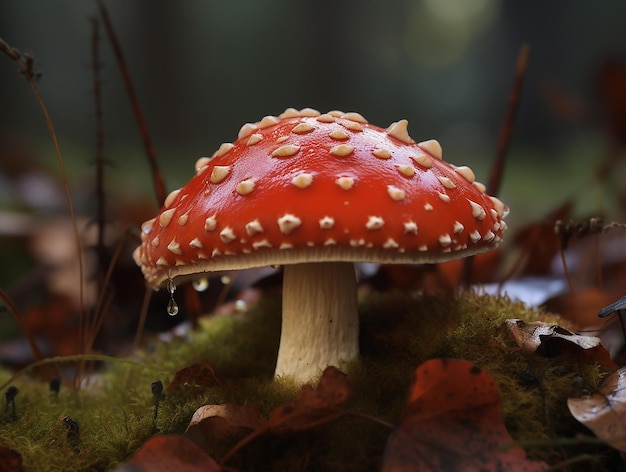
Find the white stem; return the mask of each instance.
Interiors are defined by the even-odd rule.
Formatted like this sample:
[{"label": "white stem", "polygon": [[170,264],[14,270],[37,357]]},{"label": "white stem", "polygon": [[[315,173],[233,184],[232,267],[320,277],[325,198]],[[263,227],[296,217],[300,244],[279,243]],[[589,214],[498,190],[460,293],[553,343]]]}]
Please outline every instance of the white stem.
[{"label": "white stem", "polygon": [[348,262],[323,262],[288,265],[284,266],[282,329],[275,376],[289,376],[300,382],[307,382],[317,378],[327,366],[332,365],[337,367],[358,358],[358,322],[356,280],[353,264]]}]

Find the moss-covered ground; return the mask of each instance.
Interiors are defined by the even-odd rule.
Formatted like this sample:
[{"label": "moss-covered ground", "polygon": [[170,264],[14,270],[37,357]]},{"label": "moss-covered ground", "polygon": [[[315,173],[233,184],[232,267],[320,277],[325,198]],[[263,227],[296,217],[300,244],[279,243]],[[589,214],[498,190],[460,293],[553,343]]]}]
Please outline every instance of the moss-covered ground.
[{"label": "moss-covered ground", "polygon": [[[228,403],[253,405],[264,414],[295,397],[298,387],[286,379],[278,381],[271,379],[280,333],[280,300],[269,297],[242,313],[214,316],[202,320],[198,330],[167,341],[151,342],[128,363],[114,361],[87,377],[79,390],[64,383],[59,393],[52,393],[47,383],[25,374],[10,380],[20,391],[15,399],[16,415],[5,409],[0,426],[0,446],[18,451],[23,457],[24,471],[111,471],[127,460],[151,435],[184,433],[193,412],[202,405]],[[361,360],[358,365],[342,366],[356,392],[345,408],[397,424],[402,413],[416,366],[432,357],[464,358],[475,363],[491,374],[501,390],[505,423],[514,440],[546,440],[543,446],[526,449],[534,456],[553,464],[581,453],[605,454],[609,449],[586,449],[584,444],[568,448],[557,445],[554,438],[573,437],[585,431],[567,412],[566,398],[593,392],[607,373],[592,360],[564,353],[549,357],[521,352],[503,326],[505,319],[541,320],[558,324],[558,317],[545,315],[503,298],[467,293],[456,298],[400,293],[367,294],[361,302]],[[305,432],[256,438],[227,464],[237,470],[377,470],[390,429],[365,418],[348,414],[331,423]],[[197,362],[208,362],[215,370],[218,381],[214,386],[194,386],[164,391],[155,428],[152,383],[159,379],[167,387],[178,370]],[[218,461],[232,443],[217,441],[207,451]],[[80,425],[79,440],[68,438],[67,416]],[[2,371],[0,381],[6,385],[12,374]]]}]

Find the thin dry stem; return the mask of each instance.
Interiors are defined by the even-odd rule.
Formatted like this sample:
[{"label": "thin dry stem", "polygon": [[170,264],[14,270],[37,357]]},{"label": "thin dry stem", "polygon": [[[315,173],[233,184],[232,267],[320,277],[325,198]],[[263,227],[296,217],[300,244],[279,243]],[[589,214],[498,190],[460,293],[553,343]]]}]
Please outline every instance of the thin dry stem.
[{"label": "thin dry stem", "polygon": [[8,45],[5,41],[0,38],[0,51],[12,60],[18,65],[21,74],[24,76],[31,87],[38,103],[44,115],[45,121],[54,146],[62,179],[66,199],[72,223],[73,234],[77,251],[79,270],[79,317],[83,323],[85,319],[84,292],[84,267],[81,241],[75,212],[69,187],[67,176],[59,142],[50,115],[38,88],[36,82],[38,75],[34,70],[34,60],[31,54],[21,54],[19,50]]},{"label": "thin dry stem", "polygon": [[9,312],[19,327],[22,333],[26,337],[34,357],[37,360],[42,360],[44,357],[36,341],[34,336],[29,327],[24,321],[16,306],[13,303],[11,299],[4,290],[0,289],[0,300],[2,300],[6,306]]},{"label": "thin dry stem", "polygon": [[[504,166],[506,161],[506,157],[514,127],[520,100],[523,81],[526,72],[529,49],[529,45],[523,44],[520,50],[517,61],[514,82],[510,93],[506,117],[499,134],[498,144],[496,153],[496,157],[492,166],[486,192],[490,195],[497,196],[499,192],[504,170]],[[465,287],[469,286],[472,282],[473,257],[467,257],[464,261],[462,271],[462,280]]]},{"label": "thin dry stem", "polygon": [[516,119],[520,101],[522,88],[527,66],[529,51],[529,46],[525,43],[520,50],[517,61],[514,82],[510,94],[506,118],[500,131],[495,161],[492,167],[487,187],[487,193],[491,195],[498,195],[503,175],[505,160],[515,126]]},{"label": "thin dry stem", "polygon": [[100,265],[99,269],[102,270],[106,252],[105,246],[106,198],[104,187],[104,170],[105,166],[104,151],[104,132],[103,119],[102,96],[100,72],[101,66],[99,44],[100,40],[99,31],[99,24],[96,17],[91,18],[92,32],[92,37],[91,46],[93,62],[92,66],[93,80],[93,92],[96,123],[96,148],[95,152],[96,172],[96,196],[97,208],[96,219],[98,227],[97,243],[96,248],[98,259]]},{"label": "thin dry stem", "polygon": [[153,184],[159,205],[162,205],[166,197],[165,185],[157,163],[156,152],[151,139],[141,106],[137,98],[130,74],[121,46],[114,29],[107,9],[103,0],[97,0],[97,5],[100,11],[101,17],[105,30],[114,52],[135,116],[144,145],[149,164],[152,172]]},{"label": "thin dry stem", "polygon": [[127,231],[118,243],[110,262],[106,273],[102,281],[96,306],[94,312],[95,313],[93,323],[90,327],[90,331],[87,334],[84,352],[86,353],[90,353],[94,343],[97,334],[102,326],[106,312],[105,305],[109,305],[111,301],[105,302],[105,296],[107,292],[106,288],[108,287],[116,264],[127,241],[130,233]]}]

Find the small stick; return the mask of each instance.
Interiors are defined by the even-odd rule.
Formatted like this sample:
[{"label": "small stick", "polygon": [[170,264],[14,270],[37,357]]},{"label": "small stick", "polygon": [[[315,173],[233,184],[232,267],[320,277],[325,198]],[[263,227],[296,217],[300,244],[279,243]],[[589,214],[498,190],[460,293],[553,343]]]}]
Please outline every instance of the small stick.
[{"label": "small stick", "polygon": [[115,32],[107,10],[103,0],[97,0],[97,5],[100,11],[102,21],[109,40],[113,49],[130,100],[144,145],[152,174],[154,188],[159,205],[164,203],[166,196],[165,185],[157,164],[156,153],[146,123],[142,109],[137,98],[126,61],[119,41]]},{"label": "small stick", "polygon": [[[129,69],[125,60],[121,46],[114,29],[107,9],[103,0],[97,0],[97,5],[99,9],[104,27],[114,52],[135,115],[135,119],[140,130],[152,176],[154,188],[159,206],[162,206],[167,196],[166,187],[158,166],[155,149],[152,142],[144,116],[131,79]],[[191,317],[194,326],[197,326],[197,320],[199,313],[195,311],[195,307],[200,307],[199,294],[190,288],[185,288],[184,291],[187,300],[192,308]]]},{"label": "small stick", "polygon": [[100,73],[101,66],[99,44],[100,39],[99,32],[99,24],[96,17],[91,17],[92,31],[92,38],[91,45],[93,61],[92,69],[93,75],[93,93],[95,110],[96,126],[96,149],[95,153],[96,169],[96,183],[97,211],[96,218],[98,227],[97,252],[101,272],[103,270],[105,258],[105,209],[104,170],[105,159],[104,158],[104,133],[103,118],[102,97]]},{"label": "small stick", "polygon": [[29,326],[25,321],[15,305],[9,296],[4,290],[0,288],[0,299],[6,306],[9,312],[19,327],[20,330],[26,339],[35,359],[39,361],[44,359],[44,355],[38,345],[34,335]]},{"label": "small stick", "polygon": [[487,187],[487,193],[494,196],[498,195],[502,179],[506,157],[514,127],[521,96],[521,92],[526,71],[529,52],[529,46],[525,43],[521,48],[518,56],[514,81],[509,97],[507,114],[499,135],[496,157],[492,167]]},{"label": "small stick", "polygon": [[[529,45],[523,44],[518,55],[514,80],[512,88],[510,92],[507,113],[503,124],[500,130],[495,160],[492,166],[486,192],[489,195],[497,196],[499,192],[504,171],[504,165],[506,161],[506,157],[514,128],[516,116],[519,106],[524,76],[526,71],[529,52]],[[463,260],[462,275],[461,279],[465,286],[469,286],[471,282],[471,275],[473,264],[473,257],[468,257]]]}]

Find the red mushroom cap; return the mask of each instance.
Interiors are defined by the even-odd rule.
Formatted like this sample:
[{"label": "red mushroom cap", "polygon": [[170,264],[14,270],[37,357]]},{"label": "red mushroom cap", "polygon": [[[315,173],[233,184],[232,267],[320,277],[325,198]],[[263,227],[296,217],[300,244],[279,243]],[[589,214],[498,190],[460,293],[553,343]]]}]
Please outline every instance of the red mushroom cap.
[{"label": "red mushroom cap", "polygon": [[387,263],[432,263],[463,257],[492,249],[499,243],[506,226],[503,220],[509,209],[496,198],[488,196],[469,167],[455,167],[443,161],[441,148],[435,140],[417,143],[407,134],[407,120],[401,120],[384,129],[371,125],[358,113],[331,112],[323,114],[311,109],[288,109],[278,117],[268,116],[256,123],[243,125],[236,142],[222,144],[212,157],[199,159],[196,164],[196,175],[182,188],[171,193],[157,217],[142,224],[142,243],[133,254],[151,286],[159,286],[166,278],[202,272],[317,261],[361,261]]}]

